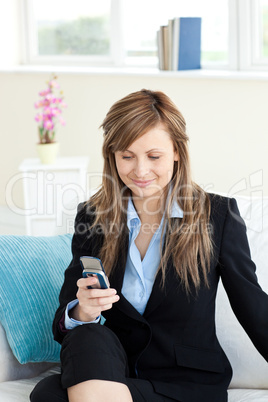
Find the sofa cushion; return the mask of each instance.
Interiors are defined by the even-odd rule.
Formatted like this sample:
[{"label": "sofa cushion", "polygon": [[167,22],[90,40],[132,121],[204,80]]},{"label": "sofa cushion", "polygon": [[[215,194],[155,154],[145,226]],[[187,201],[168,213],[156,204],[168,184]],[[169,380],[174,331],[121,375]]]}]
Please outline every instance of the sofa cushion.
[{"label": "sofa cushion", "polygon": [[[217,335],[222,346],[231,363],[233,370],[233,377],[230,386],[232,388],[268,388],[268,365],[264,358],[260,355],[236,318],[231,308],[225,290],[220,282],[217,296],[216,321]],[[268,198],[264,197],[260,198],[238,196],[236,197],[241,216],[245,220],[247,227],[247,233],[251,250],[252,258],[256,265],[256,271],[260,285],[265,292],[268,293],[267,251],[268,249]],[[251,399],[240,399],[247,401]]]},{"label": "sofa cushion", "polygon": [[49,237],[16,236],[10,235],[0,236],[0,321],[5,330],[9,344],[15,356],[20,363],[48,361],[46,362],[58,362],[60,347],[53,339],[52,330],[52,322],[58,303],[58,296],[63,280],[64,272],[71,259],[71,234]]},{"label": "sofa cushion", "polygon": [[25,378],[15,381],[7,381],[0,384],[0,402],[29,402],[29,396],[33,389],[36,384],[44,378],[50,375],[59,374],[60,372],[60,367],[55,367],[55,368],[48,370],[41,374],[32,378],[26,379]]},{"label": "sofa cushion", "polygon": [[[0,383],[6,381],[10,381],[19,379],[24,378],[30,378],[38,376],[41,373],[58,364],[57,363],[41,362],[31,362],[24,364],[20,364],[14,355],[7,340],[5,331],[0,321],[0,376]],[[1,396],[0,401],[2,401]]]},{"label": "sofa cushion", "polygon": [[268,392],[267,390],[257,389],[230,389],[232,390],[228,390],[228,402],[267,402],[268,400]]}]

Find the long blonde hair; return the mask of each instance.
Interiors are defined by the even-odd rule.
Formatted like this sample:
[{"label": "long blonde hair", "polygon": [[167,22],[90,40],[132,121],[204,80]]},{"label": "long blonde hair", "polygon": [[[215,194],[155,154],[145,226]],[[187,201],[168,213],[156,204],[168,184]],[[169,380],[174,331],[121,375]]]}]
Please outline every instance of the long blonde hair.
[{"label": "long blonde hair", "polygon": [[[208,286],[208,274],[212,252],[212,242],[209,228],[210,202],[208,195],[191,179],[191,175],[185,119],[168,96],[159,91],[142,90],[131,94],[116,102],[109,110],[101,126],[104,132],[103,154],[104,162],[102,185],[98,192],[90,198],[89,203],[95,210],[95,220],[91,228],[102,227],[104,236],[100,255],[108,275],[110,274],[116,262],[128,235],[126,223],[126,217],[128,198],[131,193],[121,180],[117,172],[114,153],[118,151],[125,151],[133,142],[159,123],[164,125],[172,140],[179,157],[178,162],[174,162],[174,170],[170,185],[171,192],[166,211],[166,235],[159,268],[162,272],[162,284],[165,281],[167,262],[171,256],[173,264],[187,292],[190,291],[191,282],[197,290],[202,282]],[[183,211],[183,219],[171,219],[170,214],[171,206],[175,199]]]}]

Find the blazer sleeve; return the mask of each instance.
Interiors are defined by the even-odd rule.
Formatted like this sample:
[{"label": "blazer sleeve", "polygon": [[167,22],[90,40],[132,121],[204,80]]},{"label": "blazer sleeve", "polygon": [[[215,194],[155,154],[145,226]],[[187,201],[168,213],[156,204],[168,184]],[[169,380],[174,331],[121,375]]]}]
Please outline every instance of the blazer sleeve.
[{"label": "blazer sleeve", "polygon": [[52,328],[55,340],[60,343],[62,343],[64,337],[68,331],[62,329],[63,315],[64,317],[66,307],[69,302],[76,299],[77,287],[77,281],[82,275],[82,268],[80,262],[80,257],[84,255],[93,256],[98,256],[98,241],[100,236],[95,236],[90,229],[91,224],[93,220],[94,214],[86,204],[78,204],[78,211],[75,220],[75,229],[72,241],[72,259],[68,267],[65,272],[64,281],[59,297],[59,306],[55,314]]},{"label": "blazer sleeve", "polygon": [[258,282],[256,274],[256,267],[251,258],[247,236],[245,223],[241,217],[235,199],[229,199],[229,205],[225,219],[223,230],[220,253],[220,271],[223,285],[226,291],[232,308],[238,320],[245,330],[258,351],[261,353],[264,358],[268,361],[268,296],[262,289]]}]

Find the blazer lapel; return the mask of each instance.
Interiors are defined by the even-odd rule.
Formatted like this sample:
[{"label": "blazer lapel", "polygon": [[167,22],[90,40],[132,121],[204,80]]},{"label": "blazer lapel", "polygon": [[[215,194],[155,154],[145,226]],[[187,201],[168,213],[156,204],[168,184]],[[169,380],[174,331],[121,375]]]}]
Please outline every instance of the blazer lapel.
[{"label": "blazer lapel", "polygon": [[122,289],[124,275],[126,263],[126,258],[128,250],[128,238],[127,236],[122,248],[122,252],[121,252],[116,265],[113,270],[112,274],[109,278],[110,284],[111,287],[116,289],[118,294],[120,298],[118,302],[114,304],[113,308],[117,308],[127,315],[133,319],[140,321],[144,321],[144,319],[136,309],[132,305],[123,295],[121,291]]},{"label": "blazer lapel", "polygon": [[188,320],[194,307],[194,301],[192,296],[188,295],[185,291],[181,281],[176,274],[175,269],[171,261],[168,262],[165,283],[164,287],[162,287],[162,273],[159,271],[156,277],[153,288],[144,313],[144,318],[146,319],[158,308],[166,308],[170,310],[176,311],[176,315],[181,317],[183,323]]},{"label": "blazer lapel", "polygon": [[194,305],[192,296],[187,295],[175,271],[171,257],[168,262],[167,267],[166,278],[164,287],[162,287],[162,274],[160,270],[155,279],[152,291],[143,315],[141,315],[123,295],[121,292],[125,270],[127,251],[128,253],[128,235],[125,241],[122,245],[122,250],[112,274],[109,278],[111,287],[115,288],[120,298],[118,302],[114,304],[114,308],[119,309],[119,310],[133,319],[143,322],[158,308],[163,304],[169,307],[171,302],[173,305],[173,309],[177,310],[182,319],[187,321],[190,315]]}]

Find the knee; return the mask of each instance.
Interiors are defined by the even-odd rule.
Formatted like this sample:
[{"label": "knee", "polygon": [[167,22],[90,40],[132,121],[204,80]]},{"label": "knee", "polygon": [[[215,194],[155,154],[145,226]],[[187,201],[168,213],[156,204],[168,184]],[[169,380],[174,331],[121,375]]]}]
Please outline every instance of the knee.
[{"label": "knee", "polygon": [[62,344],[62,351],[71,348],[72,353],[86,353],[86,351],[92,352],[92,345],[95,345],[95,347],[99,347],[104,350],[107,348],[110,349],[112,344],[121,345],[119,340],[115,334],[108,328],[102,325],[96,324],[85,324],[77,327],[69,331],[65,337]]},{"label": "knee", "polygon": [[[125,351],[117,336],[108,328],[104,326],[96,324],[85,324],[71,330],[65,337],[62,344],[61,352],[62,382],[65,388],[75,384],[72,379],[77,378],[78,371],[82,373],[80,382],[83,381],[94,378],[94,372],[94,370],[96,375],[97,366],[100,373],[97,378],[103,379],[102,378],[103,367],[107,367],[107,372],[110,365],[112,369],[117,361],[118,370],[125,374],[127,371],[127,356]],[[89,365],[93,371],[89,376]],[[110,374],[106,377],[110,379]]]}]

